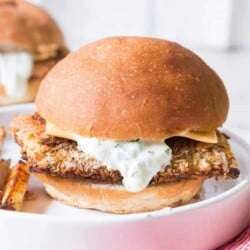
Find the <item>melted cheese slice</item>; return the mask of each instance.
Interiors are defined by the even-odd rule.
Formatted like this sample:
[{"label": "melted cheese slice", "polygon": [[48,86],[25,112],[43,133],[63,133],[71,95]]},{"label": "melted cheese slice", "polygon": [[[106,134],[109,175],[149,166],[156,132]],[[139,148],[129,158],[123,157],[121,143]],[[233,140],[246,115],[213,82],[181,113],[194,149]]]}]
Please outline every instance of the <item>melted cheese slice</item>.
[{"label": "melted cheese slice", "polygon": [[[174,135],[174,136],[178,136],[187,138],[202,142],[209,143],[217,143],[218,141],[218,140],[215,129],[207,132],[182,131]],[[46,133],[51,135],[68,139],[74,140],[74,139],[70,133],[57,127],[51,123],[47,122],[46,123]],[[170,137],[173,137],[173,134],[172,136]]]},{"label": "melted cheese slice", "polygon": [[74,138],[70,135],[72,134],[66,131],[61,129],[49,122],[46,122],[46,134],[67,139],[74,140]]},{"label": "melted cheese slice", "polygon": [[217,143],[218,141],[218,140],[215,129],[207,132],[201,132],[189,131],[175,135],[176,136],[184,137],[187,138],[202,142],[209,143]]}]

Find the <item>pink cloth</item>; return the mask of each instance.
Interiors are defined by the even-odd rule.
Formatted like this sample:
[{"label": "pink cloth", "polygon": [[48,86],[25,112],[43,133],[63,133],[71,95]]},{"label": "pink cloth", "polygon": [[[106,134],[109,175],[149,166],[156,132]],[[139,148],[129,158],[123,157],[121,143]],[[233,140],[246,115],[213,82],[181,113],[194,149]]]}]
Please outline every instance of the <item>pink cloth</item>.
[{"label": "pink cloth", "polygon": [[229,244],[222,246],[224,247],[219,248],[219,250],[250,250],[250,225],[247,229],[238,236],[231,242]]}]

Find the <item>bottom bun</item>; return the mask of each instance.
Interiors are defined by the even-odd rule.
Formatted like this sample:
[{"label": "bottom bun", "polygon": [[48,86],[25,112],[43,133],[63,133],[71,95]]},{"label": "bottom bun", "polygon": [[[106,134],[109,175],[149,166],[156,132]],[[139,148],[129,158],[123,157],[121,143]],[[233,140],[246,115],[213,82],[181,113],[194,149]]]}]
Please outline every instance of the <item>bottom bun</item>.
[{"label": "bottom bun", "polygon": [[55,177],[45,174],[35,174],[44,184],[46,192],[52,197],[68,205],[80,208],[94,209],[106,212],[123,214],[143,212],[158,210],[167,207],[172,207],[186,203],[189,201],[199,192],[202,185],[206,178],[202,177],[195,179],[186,180],[165,184],[148,186],[147,188],[142,191],[135,193],[127,192],[122,185],[114,184],[100,184],[70,179],[66,179],[59,177]]},{"label": "bottom bun", "polygon": [[41,79],[34,78],[36,79],[32,79],[27,83],[27,87],[25,95],[20,99],[14,99],[10,97],[6,96],[4,88],[4,86],[0,84],[0,106],[3,106],[17,104],[23,103],[32,102],[34,101],[41,81]]}]

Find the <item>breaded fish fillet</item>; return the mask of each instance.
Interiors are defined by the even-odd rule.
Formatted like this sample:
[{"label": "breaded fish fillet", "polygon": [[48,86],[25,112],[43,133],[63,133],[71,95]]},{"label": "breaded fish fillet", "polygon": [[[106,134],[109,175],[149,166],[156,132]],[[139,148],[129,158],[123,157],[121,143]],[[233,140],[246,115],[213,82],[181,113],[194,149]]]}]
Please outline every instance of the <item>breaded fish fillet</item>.
[{"label": "breaded fish fillet", "polygon": [[[23,159],[28,163],[32,172],[41,173],[46,173],[55,176],[59,176],[67,178],[77,178],[85,180],[93,180],[103,182],[121,183],[122,177],[118,170],[112,170],[95,159],[87,157],[83,151],[78,150],[76,142],[69,140],[52,136],[45,133],[45,120],[41,118],[38,114],[34,115],[21,115],[16,117],[11,124],[11,131],[16,141],[21,147]],[[217,131],[218,143],[214,144],[199,142],[189,139],[178,137],[174,137],[166,140],[167,145],[172,149],[172,157],[171,164],[166,166],[165,170],[156,174],[152,179],[151,184],[159,183],[163,183],[193,178],[199,176],[231,178],[237,178],[239,174],[236,161],[232,153],[227,140],[227,136]]]}]

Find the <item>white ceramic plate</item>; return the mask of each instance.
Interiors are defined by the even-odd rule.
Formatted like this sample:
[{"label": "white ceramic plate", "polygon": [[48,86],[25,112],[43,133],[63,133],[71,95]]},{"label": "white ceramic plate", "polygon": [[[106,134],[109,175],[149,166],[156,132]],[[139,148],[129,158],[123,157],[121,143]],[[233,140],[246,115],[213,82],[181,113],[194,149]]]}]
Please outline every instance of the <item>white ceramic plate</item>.
[{"label": "white ceramic plate", "polygon": [[[201,199],[190,204],[175,208],[168,208],[155,212],[126,215],[115,215],[94,211],[82,210],[66,206],[51,199],[46,195],[41,185],[35,178],[31,178],[29,185],[29,190],[35,192],[38,196],[37,200],[25,202],[24,212],[17,212],[0,210],[0,249],[38,250],[47,249],[73,250],[84,249],[92,250],[101,249],[129,249],[133,250],[172,249],[202,249],[213,249],[228,241],[240,232],[249,223],[250,201],[249,167],[250,157],[249,146],[240,138],[229,131],[225,130],[231,138],[230,143],[237,158],[241,174],[239,179],[223,181],[208,180],[205,184],[201,194]],[[0,112],[0,124],[6,127],[14,115],[22,113],[33,113],[35,107],[31,104],[2,108]],[[9,135],[2,151],[2,157],[11,158],[13,165],[19,158],[19,148]]]}]

